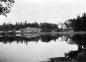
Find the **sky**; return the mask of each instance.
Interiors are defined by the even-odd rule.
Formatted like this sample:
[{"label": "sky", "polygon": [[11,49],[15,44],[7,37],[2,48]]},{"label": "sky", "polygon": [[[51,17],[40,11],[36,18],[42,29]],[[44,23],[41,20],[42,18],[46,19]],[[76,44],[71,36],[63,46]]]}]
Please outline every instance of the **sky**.
[{"label": "sky", "polygon": [[86,0],[15,0],[15,3],[11,10],[11,11],[7,16],[7,18],[3,16],[0,16],[0,24],[4,23],[4,22],[8,23],[11,22],[9,23],[24,22],[26,20],[31,23],[36,22],[41,23],[46,22],[58,24],[60,22],[64,22],[66,20],[73,18],[75,18],[79,15],[81,15],[86,12]]}]

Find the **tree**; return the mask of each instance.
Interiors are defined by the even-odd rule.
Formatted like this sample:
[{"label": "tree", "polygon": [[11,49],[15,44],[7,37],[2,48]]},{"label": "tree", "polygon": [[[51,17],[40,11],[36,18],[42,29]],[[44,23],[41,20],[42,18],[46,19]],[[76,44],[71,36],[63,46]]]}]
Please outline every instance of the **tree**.
[{"label": "tree", "polygon": [[49,23],[40,23],[40,29],[42,29],[42,32],[48,32],[55,31],[59,31],[58,25]]},{"label": "tree", "polygon": [[[0,15],[3,15],[7,17],[7,13],[10,13],[11,7],[13,7],[13,5],[15,1],[13,0],[0,0]],[[4,4],[3,5],[3,3],[4,3]]]},{"label": "tree", "polygon": [[67,20],[64,24],[66,25],[67,29],[70,29],[76,31],[86,31],[86,13],[85,13],[81,16],[77,16],[77,18]]}]

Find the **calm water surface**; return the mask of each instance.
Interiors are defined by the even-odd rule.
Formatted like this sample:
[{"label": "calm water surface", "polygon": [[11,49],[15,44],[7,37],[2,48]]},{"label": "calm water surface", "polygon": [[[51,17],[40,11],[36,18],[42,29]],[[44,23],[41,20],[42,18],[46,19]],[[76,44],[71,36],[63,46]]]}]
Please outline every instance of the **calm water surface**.
[{"label": "calm water surface", "polygon": [[33,42],[28,42],[28,45],[24,44],[26,43],[21,44],[23,43],[18,43],[17,45],[16,41],[10,44],[10,43],[5,44],[1,42],[0,45],[0,62],[41,62],[39,61],[43,60],[53,57],[64,57],[64,53],[69,51],[72,50],[76,50],[77,48],[77,46],[75,45],[70,45],[68,44],[64,41],[60,41],[60,37],[59,39],[55,41],[51,41],[47,43],[45,42],[41,42],[41,40],[38,41],[40,42],[35,43],[37,42],[31,41]]}]

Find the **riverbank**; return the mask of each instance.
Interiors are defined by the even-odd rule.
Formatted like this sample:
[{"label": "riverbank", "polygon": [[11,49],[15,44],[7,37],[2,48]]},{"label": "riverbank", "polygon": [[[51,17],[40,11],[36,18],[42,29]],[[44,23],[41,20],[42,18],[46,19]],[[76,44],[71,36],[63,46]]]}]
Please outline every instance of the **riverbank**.
[{"label": "riverbank", "polygon": [[0,36],[6,36],[11,35],[20,36],[24,36],[35,37],[43,35],[50,35],[54,36],[59,34],[60,35],[68,35],[72,36],[76,34],[81,34],[79,35],[84,34],[86,34],[86,32],[85,31],[73,32],[75,31],[62,32],[54,32],[56,31],[48,32],[13,32],[15,31],[5,32],[1,31],[0,34]]}]

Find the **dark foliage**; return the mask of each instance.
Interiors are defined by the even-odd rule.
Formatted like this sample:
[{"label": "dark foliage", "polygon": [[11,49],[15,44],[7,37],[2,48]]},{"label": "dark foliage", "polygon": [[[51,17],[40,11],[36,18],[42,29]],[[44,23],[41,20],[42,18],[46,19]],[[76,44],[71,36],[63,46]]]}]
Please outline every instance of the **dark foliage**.
[{"label": "dark foliage", "polygon": [[47,23],[43,23],[39,24],[35,22],[36,23],[27,23],[27,21],[23,22],[25,23],[20,22],[22,23],[10,24],[12,23],[6,23],[8,24],[4,23],[1,25],[0,26],[0,31],[14,31],[27,28],[28,27],[33,28],[37,28],[42,30],[42,32],[48,32],[55,31],[59,31],[58,25],[54,24]]},{"label": "dark foliage", "polygon": [[34,28],[32,27],[37,28],[39,28],[39,24],[37,23],[26,23],[26,20],[25,23],[21,23],[23,22],[14,24],[8,23],[9,24],[4,23],[1,25],[0,26],[0,31],[9,31],[12,30],[10,31],[14,30],[18,30],[29,27]]},{"label": "dark foliage", "polygon": [[[11,8],[13,5],[15,1],[13,0],[0,0],[0,15],[3,15],[7,17],[7,13],[10,13]],[[5,7],[2,3],[2,2],[5,3]]]},{"label": "dark foliage", "polygon": [[55,31],[59,31],[58,25],[49,23],[40,23],[40,27],[42,30],[42,32],[48,32]]},{"label": "dark foliage", "polygon": [[82,35],[77,35],[79,34],[75,35],[69,38],[71,39],[73,43],[77,44],[80,49],[81,49],[83,45],[83,48],[86,48],[86,34]]},{"label": "dark foliage", "polygon": [[25,43],[33,41],[37,42],[39,39],[39,37],[33,37],[29,38],[25,37],[14,36],[8,37],[10,36],[3,36],[5,37],[0,37],[0,42],[2,42],[6,44],[9,43],[15,42],[16,41],[18,43]]},{"label": "dark foliage", "polygon": [[67,20],[67,22],[65,22],[65,24],[67,27],[67,29],[71,29],[70,28],[75,31],[86,31],[86,13],[85,13],[80,17],[81,16],[76,17],[78,18],[72,19]]},{"label": "dark foliage", "polygon": [[76,60],[72,62],[86,62],[86,49],[82,49],[81,51],[77,50],[75,51],[71,51],[67,53],[66,54],[66,58],[71,61],[74,60]]}]

